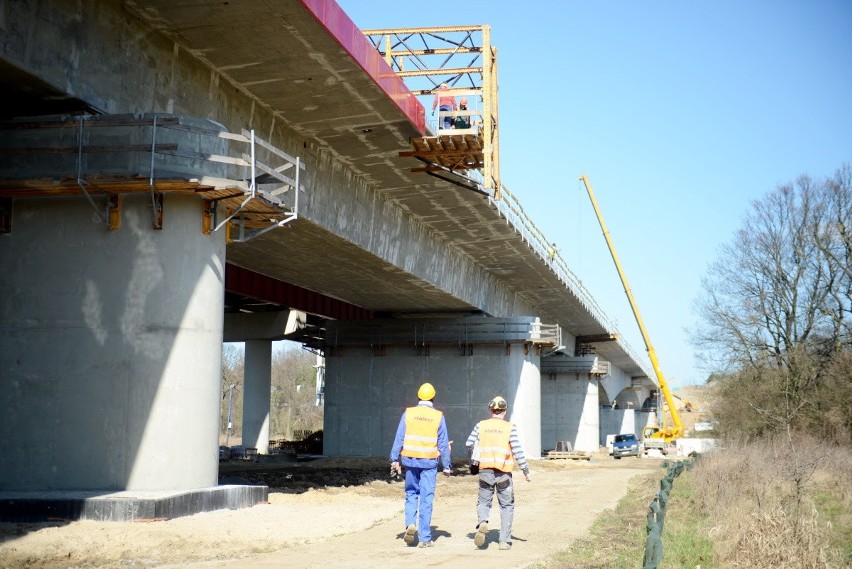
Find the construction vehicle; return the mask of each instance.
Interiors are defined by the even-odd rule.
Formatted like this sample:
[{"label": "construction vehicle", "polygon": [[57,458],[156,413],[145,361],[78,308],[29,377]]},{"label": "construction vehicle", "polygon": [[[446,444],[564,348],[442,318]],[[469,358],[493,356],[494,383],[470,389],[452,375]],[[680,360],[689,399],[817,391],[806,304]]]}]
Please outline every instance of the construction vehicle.
[{"label": "construction vehicle", "polygon": [[694,403],[688,400],[683,397],[676,394],[672,395],[681,402],[682,406],[680,407],[679,411],[691,412],[697,410],[697,408]]},{"label": "construction vehicle", "polygon": [[642,432],[642,444],[645,452],[651,449],[658,449],[664,454],[671,450],[673,441],[684,434],[684,429],[681,421],[671,392],[660,368],[655,349],[651,343],[642,319],[620,263],[615,249],[599,208],[587,176],[583,175],[578,179],[582,180],[593,207],[632,310],[634,316],[641,332],[646,349],[656,377],[659,388],[663,395],[672,424],[667,423],[665,410],[661,406],[659,410],[661,417],[660,426],[646,426]]}]

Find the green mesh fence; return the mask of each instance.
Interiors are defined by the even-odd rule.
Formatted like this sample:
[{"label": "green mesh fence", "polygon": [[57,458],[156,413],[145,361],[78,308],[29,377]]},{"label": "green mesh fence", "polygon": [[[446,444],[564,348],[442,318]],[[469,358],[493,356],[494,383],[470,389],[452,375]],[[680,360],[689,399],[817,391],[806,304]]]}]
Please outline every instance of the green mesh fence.
[{"label": "green mesh fence", "polygon": [[656,494],[654,499],[649,506],[650,511],[647,517],[647,535],[642,569],[657,569],[663,558],[664,550],[662,536],[666,511],[669,495],[674,479],[686,469],[691,469],[696,459],[694,458],[667,464],[667,474],[660,482],[660,489]]}]

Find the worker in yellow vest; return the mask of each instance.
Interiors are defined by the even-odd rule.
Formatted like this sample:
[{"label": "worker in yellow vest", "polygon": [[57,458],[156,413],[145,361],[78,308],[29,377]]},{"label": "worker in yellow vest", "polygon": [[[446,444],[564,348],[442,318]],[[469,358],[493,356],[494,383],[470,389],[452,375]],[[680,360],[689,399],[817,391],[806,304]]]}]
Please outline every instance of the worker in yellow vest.
[{"label": "worker in yellow vest", "polygon": [[466,442],[473,464],[478,460],[479,488],[477,507],[478,522],[474,542],[478,548],[484,548],[488,531],[488,519],[495,492],[500,508],[501,525],[499,537],[499,550],[511,550],[511,535],[514,510],[514,497],[512,471],[516,463],[528,482],[531,481],[531,474],[519,439],[516,425],[506,420],[508,404],[502,397],[497,396],[489,402],[490,418],[477,423]]},{"label": "worker in yellow vest", "polygon": [[401,417],[390,455],[391,468],[401,474],[403,465],[405,469],[405,523],[406,527],[403,538],[407,545],[412,546],[419,540],[419,547],[432,547],[431,522],[439,456],[444,467],[443,474],[448,477],[451,473],[451,453],[446,424],[443,413],[434,408],[433,401],[436,394],[435,389],[430,383],[425,383],[420,386],[418,393],[419,402],[417,406],[407,408]]}]

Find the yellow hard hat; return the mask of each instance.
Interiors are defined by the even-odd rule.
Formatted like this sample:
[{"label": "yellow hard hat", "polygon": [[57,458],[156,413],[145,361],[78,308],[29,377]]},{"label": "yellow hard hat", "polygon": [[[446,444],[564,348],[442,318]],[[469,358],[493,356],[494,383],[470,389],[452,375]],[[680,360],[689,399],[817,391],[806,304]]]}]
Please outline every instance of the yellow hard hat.
[{"label": "yellow hard hat", "polygon": [[436,393],[435,389],[432,384],[427,382],[421,385],[418,391],[418,396],[420,400],[429,401],[435,397]]},{"label": "yellow hard hat", "polygon": [[494,410],[502,411],[507,409],[508,405],[505,399],[500,396],[495,396],[489,403],[489,409]]}]

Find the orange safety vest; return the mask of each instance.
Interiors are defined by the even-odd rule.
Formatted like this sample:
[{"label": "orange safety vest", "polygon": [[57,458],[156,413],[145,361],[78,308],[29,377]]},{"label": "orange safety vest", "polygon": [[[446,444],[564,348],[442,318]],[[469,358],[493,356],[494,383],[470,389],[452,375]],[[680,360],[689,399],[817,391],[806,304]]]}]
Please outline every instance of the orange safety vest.
[{"label": "orange safety vest", "polygon": [[478,447],[480,455],[479,462],[480,469],[490,468],[505,472],[511,472],[514,464],[510,441],[512,423],[501,419],[494,418],[484,420],[479,423],[478,439]]},{"label": "orange safety vest", "polygon": [[405,415],[405,433],[401,455],[412,458],[423,458],[427,459],[439,457],[438,442],[438,432],[443,413],[433,408],[425,406],[416,406],[407,409]]}]

